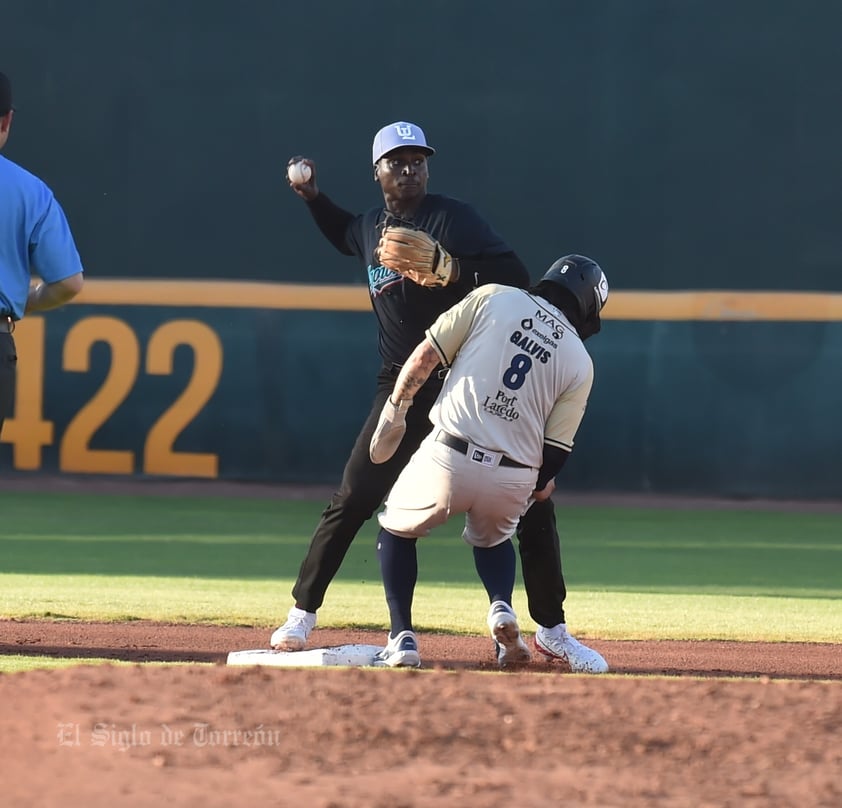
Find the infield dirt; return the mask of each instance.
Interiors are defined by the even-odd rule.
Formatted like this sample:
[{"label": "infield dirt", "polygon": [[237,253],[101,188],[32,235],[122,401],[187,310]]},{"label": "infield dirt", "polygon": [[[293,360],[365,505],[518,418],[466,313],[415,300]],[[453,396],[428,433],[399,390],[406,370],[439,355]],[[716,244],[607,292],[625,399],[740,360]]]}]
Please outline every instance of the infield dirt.
[{"label": "infield dirt", "polygon": [[[526,672],[504,673],[495,670],[489,638],[421,634],[422,670],[231,668],[223,664],[228,651],[266,646],[266,629],[174,626],[147,623],[107,624],[1,621],[0,653],[110,658],[138,664],[87,666],[0,676],[0,759],[6,772],[3,804],[19,806],[306,805],[310,808],[384,808],[534,806],[837,806],[842,804],[842,678],[836,645],[588,641],[605,655],[613,672],[603,676],[571,675],[562,664],[535,661]],[[380,634],[316,629],[310,647],[350,643],[381,644]]]}]

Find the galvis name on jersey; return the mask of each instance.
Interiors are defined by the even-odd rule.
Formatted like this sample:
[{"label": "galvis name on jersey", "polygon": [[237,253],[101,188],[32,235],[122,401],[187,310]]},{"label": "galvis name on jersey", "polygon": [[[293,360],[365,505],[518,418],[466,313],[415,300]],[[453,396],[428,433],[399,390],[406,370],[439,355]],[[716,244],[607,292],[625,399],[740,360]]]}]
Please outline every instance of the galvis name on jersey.
[{"label": "galvis name on jersey", "polygon": [[538,359],[541,363],[546,364],[551,356],[551,352],[531,338],[518,331],[514,331],[510,337],[510,342],[518,346],[521,350]]}]

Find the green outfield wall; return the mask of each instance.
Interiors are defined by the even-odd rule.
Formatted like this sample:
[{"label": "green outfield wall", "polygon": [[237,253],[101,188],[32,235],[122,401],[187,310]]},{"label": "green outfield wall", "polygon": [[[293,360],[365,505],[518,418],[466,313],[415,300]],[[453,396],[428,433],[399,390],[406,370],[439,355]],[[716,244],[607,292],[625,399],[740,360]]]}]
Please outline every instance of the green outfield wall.
[{"label": "green outfield wall", "polygon": [[619,289],[703,289],[842,290],[842,148],[842,111],[837,92],[842,69],[842,3],[834,0],[530,0],[515,5],[499,0],[428,0],[421,7],[406,0],[313,0],[304,5],[286,0],[4,0],[0,36],[0,68],[15,79],[18,115],[5,153],[48,179],[65,204],[91,276],[220,278],[345,283],[362,279],[353,261],[339,257],[312,226],[301,202],[285,185],[284,168],[291,154],[315,158],[322,190],[353,211],[381,203],[369,163],[372,135],[382,125],[404,117],[422,124],[438,153],[432,159],[430,189],[473,201],[538,274],[563,252],[580,252],[598,257]]},{"label": "green outfield wall", "polygon": [[[20,361],[15,417],[6,422],[0,447],[0,466],[25,474],[47,473],[325,483],[336,481],[370,402],[376,370],[374,322],[364,288],[250,283],[93,280],[77,302],[47,316],[26,317],[16,332]],[[620,292],[611,296],[602,333],[589,342],[596,366],[596,383],[575,450],[559,481],[572,490],[656,492],[744,497],[842,498],[840,474],[842,389],[826,372],[842,364],[842,293]]]},{"label": "green outfield wall", "polygon": [[590,344],[598,367],[594,394],[563,484],[576,488],[755,496],[842,497],[842,374],[839,299],[842,289],[842,107],[840,103],[842,3],[829,0],[559,0],[518,4],[466,0],[314,2],[190,0],[4,0],[0,36],[0,68],[14,79],[17,112],[4,154],[46,179],[67,211],[87,271],[86,293],[71,307],[21,322],[19,405],[0,442],[0,471],[334,482],[367,408],[377,364],[375,332],[360,267],[327,244],[282,176],[291,154],[314,158],[321,189],[354,212],[382,202],[369,165],[371,137],[380,126],[403,117],[422,124],[437,152],[430,162],[430,189],[472,201],[524,259],[536,279],[560,253],[585,252],[601,262],[613,287],[605,331]]}]

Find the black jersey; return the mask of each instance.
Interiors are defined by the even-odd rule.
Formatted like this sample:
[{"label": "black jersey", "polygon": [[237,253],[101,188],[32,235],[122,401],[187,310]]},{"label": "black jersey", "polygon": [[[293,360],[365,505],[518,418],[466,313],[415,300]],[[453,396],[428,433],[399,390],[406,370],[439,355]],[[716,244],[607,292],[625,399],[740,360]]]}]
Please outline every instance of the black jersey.
[{"label": "black jersey", "polygon": [[[452,256],[462,259],[459,280],[445,287],[422,287],[378,263],[373,256],[384,225],[393,219],[383,207],[372,209],[352,220],[346,232],[346,243],[351,252],[360,259],[367,272],[370,295],[379,326],[379,350],[385,364],[403,364],[414,349],[425,338],[425,331],[441,313],[459,301],[476,286],[494,280],[501,282],[498,271],[486,278],[482,260],[511,253],[511,249],[470,204],[438,194],[427,194],[409,224],[425,231],[440,243]],[[522,286],[525,278],[513,271],[508,281],[509,285]]]},{"label": "black jersey", "polygon": [[[529,276],[525,267],[511,249],[470,204],[440,194],[426,194],[412,220],[396,219],[382,207],[373,208],[359,216],[341,209],[321,192],[308,206],[322,232],[341,253],[357,256],[366,272],[373,308],[378,321],[379,351],[385,365],[402,365],[414,349],[425,337],[425,331],[441,313],[463,298],[476,286],[491,282],[526,288],[529,284]],[[374,256],[384,224],[398,221],[422,229],[438,241],[460,264],[459,279],[445,287],[422,287],[379,264]]]}]

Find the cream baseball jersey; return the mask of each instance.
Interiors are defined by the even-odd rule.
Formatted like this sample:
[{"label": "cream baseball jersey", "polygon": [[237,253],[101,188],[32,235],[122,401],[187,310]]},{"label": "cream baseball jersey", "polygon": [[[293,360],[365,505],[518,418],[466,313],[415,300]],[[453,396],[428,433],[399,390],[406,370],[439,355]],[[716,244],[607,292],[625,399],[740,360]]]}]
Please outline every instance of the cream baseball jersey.
[{"label": "cream baseball jersey", "polygon": [[429,415],[435,426],[494,452],[501,452],[516,461],[537,468],[541,467],[544,443],[570,451],[584,413],[593,380],[593,363],[578,334],[561,311],[542,298],[531,295],[524,290],[495,284],[482,285],[438,318],[425,333],[445,366],[450,369],[440,394]]}]

